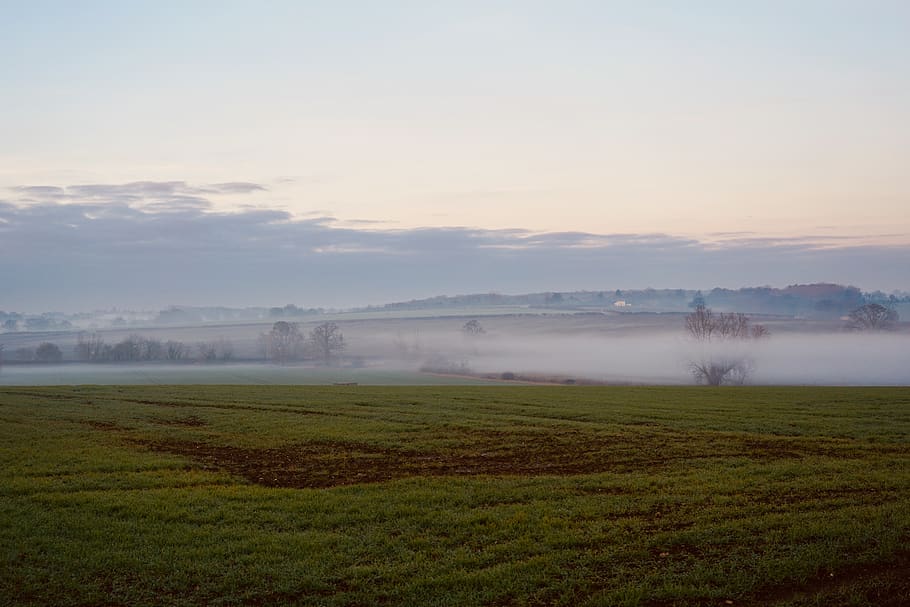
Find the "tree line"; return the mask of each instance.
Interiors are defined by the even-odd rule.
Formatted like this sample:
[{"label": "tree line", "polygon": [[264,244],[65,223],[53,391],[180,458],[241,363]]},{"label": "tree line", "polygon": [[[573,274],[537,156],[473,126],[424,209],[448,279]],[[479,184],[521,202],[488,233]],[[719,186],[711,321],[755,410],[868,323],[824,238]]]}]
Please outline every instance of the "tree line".
[{"label": "tree line", "polygon": [[205,362],[230,361],[234,356],[233,342],[223,337],[208,341],[201,341],[191,345],[181,341],[171,340],[164,341],[133,334],[114,344],[107,344],[99,333],[80,335],[74,349],[74,356],[78,361],[95,363],[120,362],[142,362],[163,361],[176,362],[194,360]]},{"label": "tree line", "polygon": [[[175,340],[164,340],[133,334],[115,343],[107,343],[101,333],[80,333],[73,349],[73,358],[79,362],[96,363],[185,362],[227,362],[235,359],[235,349],[232,341],[226,337],[192,343]],[[278,363],[307,360],[316,360],[327,364],[339,360],[345,346],[344,336],[335,322],[327,322],[320,324],[304,335],[298,323],[279,321],[274,323],[270,331],[259,336],[260,352],[267,360]],[[21,347],[7,354],[7,361],[23,363],[58,363],[63,361],[64,353],[58,345],[50,342],[43,342],[36,347]]]}]

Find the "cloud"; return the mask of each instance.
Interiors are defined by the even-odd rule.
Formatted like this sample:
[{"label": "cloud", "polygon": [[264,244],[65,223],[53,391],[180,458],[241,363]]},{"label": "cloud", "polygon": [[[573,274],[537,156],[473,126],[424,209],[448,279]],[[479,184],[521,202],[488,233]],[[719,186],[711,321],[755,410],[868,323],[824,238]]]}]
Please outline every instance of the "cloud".
[{"label": "cloud", "polygon": [[659,287],[711,288],[831,281],[887,290],[909,289],[910,247],[858,245],[848,238],[761,238],[751,234],[732,235],[721,241],[704,242],[666,234],[597,234],[582,232],[537,233],[519,229],[489,230],[470,227],[391,229],[336,220],[327,214],[295,216],[284,210],[242,207],[233,211],[217,210],[205,189],[227,191],[226,183],[200,187],[176,181],[14,188],[12,200],[0,201],[0,276],[4,307],[28,310],[62,309],[69,310],[116,306],[155,308],[173,303],[255,305],[293,302],[303,305],[348,306],[444,294],[496,291],[508,292]]},{"label": "cloud", "polygon": [[259,184],[248,182],[228,182],[226,183],[213,184],[209,187],[217,192],[225,194],[243,194],[260,191],[267,191],[266,187]]},{"label": "cloud", "polygon": [[117,203],[155,206],[162,209],[169,206],[179,207],[189,204],[201,208],[209,208],[212,202],[205,197],[226,195],[245,194],[268,191],[264,185],[251,182],[231,182],[202,185],[191,185],[184,181],[139,181],[120,184],[81,184],[64,187],[54,186],[20,186],[11,189],[19,201],[25,203],[50,201],[81,204],[92,202]]},{"label": "cloud", "polygon": [[54,186],[21,186],[13,189],[17,192],[23,195],[28,199],[46,200],[49,199],[60,199],[64,197],[65,193],[63,188]]}]

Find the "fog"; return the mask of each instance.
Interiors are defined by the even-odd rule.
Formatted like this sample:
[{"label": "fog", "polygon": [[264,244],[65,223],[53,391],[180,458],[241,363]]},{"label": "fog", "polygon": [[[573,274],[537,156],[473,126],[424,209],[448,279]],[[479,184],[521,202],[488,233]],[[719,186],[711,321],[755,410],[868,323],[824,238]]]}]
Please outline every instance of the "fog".
[{"label": "fog", "polygon": [[694,361],[720,357],[740,359],[748,364],[748,384],[869,385],[910,385],[910,335],[845,333],[833,334],[786,334],[731,344],[702,345],[687,339],[678,332],[618,336],[542,335],[484,335],[469,339],[422,332],[419,345],[423,364],[429,361],[451,364],[453,372],[462,369],[481,374],[549,375],[614,383],[685,384],[693,383],[691,365]]},{"label": "fog", "polygon": [[[75,363],[74,351],[78,333],[3,334],[5,364],[0,372],[0,384],[161,383],[342,383],[417,384],[456,381],[455,375],[500,379],[509,378],[584,383],[681,385],[694,383],[692,363],[722,357],[745,362],[747,384],[868,385],[910,385],[910,334],[905,330],[889,334],[847,333],[833,323],[825,331],[805,332],[797,321],[779,321],[770,337],[705,347],[684,337],[679,315],[512,315],[480,318],[485,332],[467,336],[461,329],[467,317],[336,319],[346,344],[341,358],[326,366],[309,357],[277,365],[265,360],[259,336],[271,329],[270,322],[197,328],[151,328],[134,332],[160,341],[179,340],[187,345],[189,356],[173,365],[167,362]],[[14,359],[19,348],[33,348],[45,340],[57,343],[63,353],[63,364],[21,364]],[[232,354],[231,360],[201,361],[197,352],[200,342],[230,342]],[[114,344],[134,331],[102,331],[105,343]],[[300,323],[301,334],[308,335],[315,323]]]}]

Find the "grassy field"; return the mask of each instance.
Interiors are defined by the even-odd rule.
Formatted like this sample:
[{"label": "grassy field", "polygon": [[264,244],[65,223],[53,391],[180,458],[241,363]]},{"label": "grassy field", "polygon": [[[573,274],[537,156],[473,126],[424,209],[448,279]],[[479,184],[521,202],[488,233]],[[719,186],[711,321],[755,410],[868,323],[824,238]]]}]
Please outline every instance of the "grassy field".
[{"label": "grassy field", "polygon": [[0,387],[0,603],[14,605],[644,605],[907,605],[910,600],[910,388],[702,388],[254,386]]},{"label": "grassy field", "polygon": [[414,371],[365,368],[361,369],[305,366],[282,366],[257,363],[205,364],[133,364],[111,365],[70,363],[59,365],[5,365],[0,374],[0,386],[33,386],[89,384],[126,385],[193,384],[270,385],[323,385],[337,383],[354,383],[370,385],[489,385],[499,383],[479,378],[442,376]]}]

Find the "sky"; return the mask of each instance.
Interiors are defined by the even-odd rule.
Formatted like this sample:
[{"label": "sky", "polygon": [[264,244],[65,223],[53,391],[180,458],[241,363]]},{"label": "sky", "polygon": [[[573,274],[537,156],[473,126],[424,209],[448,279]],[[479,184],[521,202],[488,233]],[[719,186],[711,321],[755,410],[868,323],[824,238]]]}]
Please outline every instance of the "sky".
[{"label": "sky", "polygon": [[910,3],[881,1],[446,2],[0,1],[0,309],[61,310],[182,304],[349,306],[441,294],[625,288],[711,288],[830,281],[889,291],[910,288]]}]

